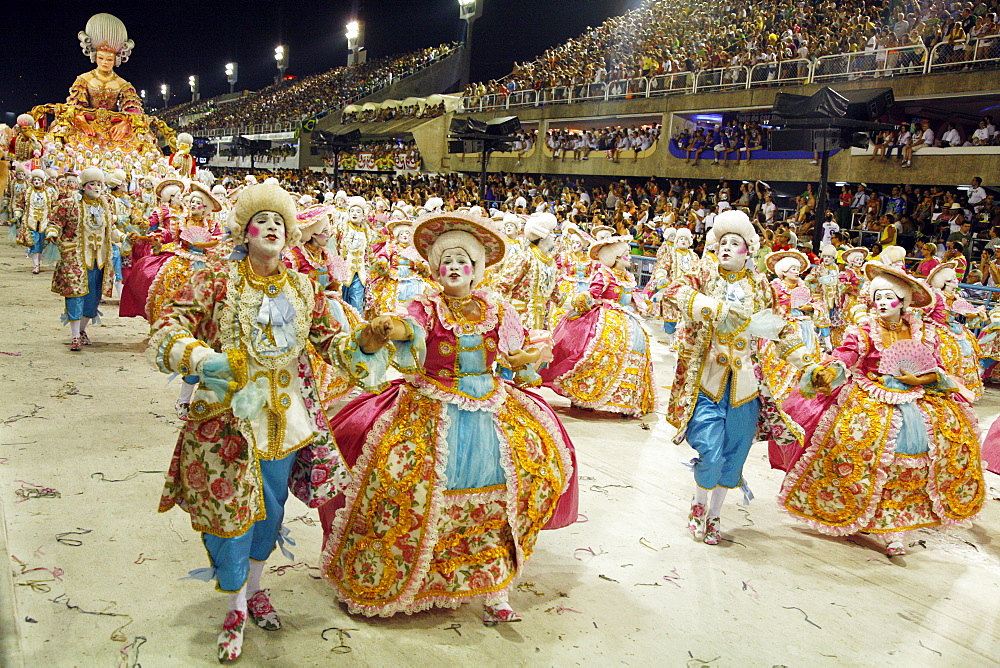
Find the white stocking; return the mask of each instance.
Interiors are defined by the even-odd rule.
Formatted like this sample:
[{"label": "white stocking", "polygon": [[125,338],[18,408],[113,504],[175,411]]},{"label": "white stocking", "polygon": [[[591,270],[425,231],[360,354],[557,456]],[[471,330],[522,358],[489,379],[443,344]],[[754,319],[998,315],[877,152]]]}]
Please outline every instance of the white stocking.
[{"label": "white stocking", "polygon": [[87,317],[83,317],[80,322],[80,333],[85,332],[87,327],[90,322],[91,318]]},{"label": "white stocking", "polygon": [[695,496],[695,503],[699,504],[703,506],[707,505],[708,499],[709,490],[696,485]]},{"label": "white stocking", "polygon": [[119,299],[122,292],[123,286],[123,282],[115,279],[113,291],[114,290],[113,294],[118,295]]},{"label": "white stocking", "polygon": [[721,509],[727,493],[728,489],[721,487],[717,487],[712,490],[710,505],[707,513],[709,517],[720,517]]},{"label": "white stocking", "polygon": [[249,592],[251,597],[261,589],[260,583],[261,576],[265,565],[265,561],[256,561],[251,559],[249,566],[249,575],[245,589],[245,592]]},{"label": "white stocking", "polygon": [[37,253],[32,253],[31,256],[32,261],[35,268],[39,268],[40,264],[41,254]]},{"label": "white stocking", "polygon": [[246,586],[245,585],[237,592],[230,595],[229,610],[236,610],[246,612],[247,608]]},{"label": "white stocking", "polygon": [[[191,384],[182,381],[180,395],[178,399],[178,403],[190,403],[191,398],[196,385]],[[251,562],[251,573],[253,568],[253,564],[258,562]]]},{"label": "white stocking", "polygon": [[80,338],[81,326],[81,321],[77,320],[70,322],[71,332],[71,337],[74,339]]}]

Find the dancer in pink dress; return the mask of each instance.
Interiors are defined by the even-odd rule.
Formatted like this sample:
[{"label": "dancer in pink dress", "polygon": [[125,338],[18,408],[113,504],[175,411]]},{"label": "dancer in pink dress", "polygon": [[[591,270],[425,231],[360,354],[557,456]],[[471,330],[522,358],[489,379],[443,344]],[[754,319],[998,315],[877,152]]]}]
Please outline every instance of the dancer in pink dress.
[{"label": "dancer in pink dress", "polygon": [[[322,572],[351,612],[372,616],[409,614],[434,607],[454,608],[471,599],[484,599],[484,623],[520,621],[506,598],[534,549],[541,529],[567,526],[577,519],[576,468],[571,440],[544,399],[520,386],[538,380],[532,369],[542,351],[527,346],[526,331],[512,305],[478,289],[486,266],[503,258],[504,243],[483,218],[461,213],[436,213],[419,222],[414,234],[415,247],[431,266],[436,285],[409,303],[406,316],[379,316],[368,326],[391,342],[392,363],[406,378],[388,383],[380,394],[364,394],[346,405],[331,421],[331,429],[353,477],[345,498],[319,509],[328,537],[322,559]],[[518,372],[515,382],[503,381],[494,364],[501,358]],[[370,376],[379,372],[374,363],[367,366]]]}]

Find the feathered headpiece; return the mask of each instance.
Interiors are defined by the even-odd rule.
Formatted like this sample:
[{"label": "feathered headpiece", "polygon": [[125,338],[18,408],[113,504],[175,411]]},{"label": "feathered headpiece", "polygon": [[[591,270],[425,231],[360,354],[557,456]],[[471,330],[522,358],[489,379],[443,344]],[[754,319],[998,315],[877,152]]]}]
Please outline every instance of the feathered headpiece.
[{"label": "feathered headpiece", "polygon": [[126,27],[121,20],[111,14],[100,13],[94,15],[88,20],[85,30],[77,33],[83,53],[90,58],[91,62],[96,62],[96,51],[106,51],[116,54],[116,65],[120,65],[128,60],[135,43],[128,39]]}]

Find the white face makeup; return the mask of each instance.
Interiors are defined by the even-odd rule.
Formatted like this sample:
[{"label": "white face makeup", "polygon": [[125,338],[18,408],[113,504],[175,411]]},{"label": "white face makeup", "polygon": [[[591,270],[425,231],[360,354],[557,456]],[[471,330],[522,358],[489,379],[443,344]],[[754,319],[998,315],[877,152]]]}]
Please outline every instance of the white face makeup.
[{"label": "white face makeup", "polygon": [[721,267],[727,271],[737,271],[745,268],[748,254],[748,249],[746,241],[740,235],[733,233],[727,233],[720,239],[717,253]]},{"label": "white face makeup", "polygon": [[887,289],[875,290],[874,297],[874,302],[876,314],[881,318],[896,319],[901,315],[903,306],[903,299],[898,296],[894,291]]},{"label": "white face makeup", "polygon": [[41,188],[44,184],[44,180],[40,177],[35,176],[31,178],[30,183],[34,188]]},{"label": "white face makeup", "polygon": [[329,218],[324,216],[322,223],[320,223],[320,227],[313,233],[311,240],[316,244],[320,246],[325,246],[329,239]]},{"label": "white face makeup", "polygon": [[629,268],[631,261],[631,249],[627,246],[615,259],[614,268],[621,270]]},{"label": "white face makeup", "polygon": [[466,251],[460,248],[444,250],[439,264],[437,280],[448,294],[456,294],[471,287],[474,273],[474,265]]},{"label": "white face makeup", "polygon": [[675,247],[679,249],[689,249],[692,244],[692,238],[688,235],[679,235],[675,237]]},{"label": "white face makeup", "polygon": [[583,250],[585,245],[585,241],[579,236],[574,234],[569,237],[569,247],[571,251],[577,252]]},{"label": "white face makeup", "polygon": [[828,267],[828,268],[836,266],[836,257],[830,256],[823,256],[823,262],[824,266]]},{"label": "white face makeup", "polygon": [[510,239],[514,239],[517,235],[518,229],[517,225],[513,223],[505,223],[504,228],[504,232],[506,236]]},{"label": "white face makeup", "polygon": [[111,73],[116,63],[116,58],[115,54],[108,51],[98,50],[95,59],[96,69],[103,75],[107,75]]},{"label": "white face makeup", "polygon": [[351,206],[348,210],[348,217],[351,222],[355,223],[359,223],[363,220],[364,216],[364,211],[363,207],[357,206]]},{"label": "white face makeup", "polygon": [[83,195],[89,199],[96,199],[104,192],[104,184],[99,181],[91,181],[83,184]]},{"label": "white face makeup", "polygon": [[192,215],[199,217],[203,216],[207,212],[208,204],[206,196],[198,191],[190,193],[189,200],[189,204]]},{"label": "white face makeup", "polygon": [[549,234],[549,235],[543,238],[537,242],[537,246],[542,252],[547,254],[551,252],[551,251],[554,246],[555,240],[553,235]]},{"label": "white face makeup", "polygon": [[252,216],[246,230],[246,242],[249,250],[265,256],[272,257],[279,255],[285,246],[285,230],[283,217],[275,211],[261,211]]},{"label": "white face makeup", "polygon": [[413,230],[411,226],[407,225],[401,225],[396,228],[394,234],[396,240],[400,245],[409,246],[412,240]]},{"label": "white face makeup", "polygon": [[849,264],[854,267],[860,267],[864,262],[864,257],[862,253],[855,253],[849,256]]},{"label": "white face makeup", "polygon": [[943,291],[948,294],[952,294],[956,292],[960,281],[956,277],[946,281],[943,287]]},{"label": "white face makeup", "polygon": [[779,273],[779,277],[788,281],[790,281],[798,277],[802,270],[801,263],[795,262],[792,266],[787,268],[782,272]]}]

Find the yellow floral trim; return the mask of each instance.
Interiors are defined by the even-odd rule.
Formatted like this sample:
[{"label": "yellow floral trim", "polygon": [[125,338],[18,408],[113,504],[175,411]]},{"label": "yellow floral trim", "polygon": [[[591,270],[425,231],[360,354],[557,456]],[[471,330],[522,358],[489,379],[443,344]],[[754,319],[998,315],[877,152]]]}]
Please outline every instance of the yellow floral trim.
[{"label": "yellow floral trim", "polygon": [[185,348],[179,364],[177,370],[180,375],[185,376],[192,375],[194,370],[191,368],[190,359],[193,352],[196,348],[209,348],[206,344],[198,340],[194,340],[187,344]]}]

